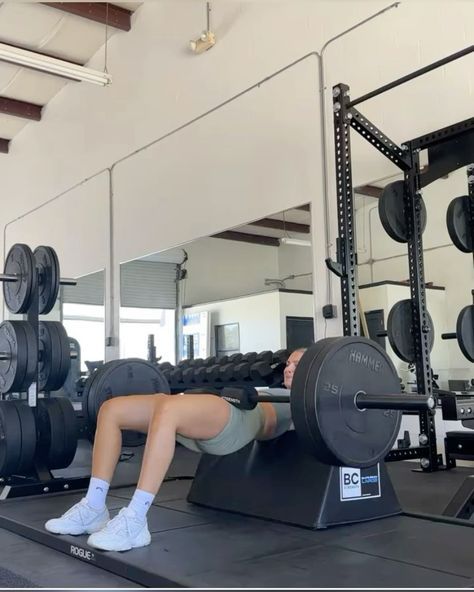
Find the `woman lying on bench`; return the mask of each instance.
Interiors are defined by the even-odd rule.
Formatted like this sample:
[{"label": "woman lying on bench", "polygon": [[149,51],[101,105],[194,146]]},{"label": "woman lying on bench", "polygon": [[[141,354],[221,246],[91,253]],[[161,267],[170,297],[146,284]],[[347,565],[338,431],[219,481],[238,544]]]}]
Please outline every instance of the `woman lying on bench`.
[{"label": "woman lying on bench", "polygon": [[[254,409],[243,410],[212,394],[172,396],[163,394],[122,396],[108,400],[100,408],[94,442],[91,478],[86,496],[59,518],[52,519],[45,523],[45,528],[52,533],[74,535],[89,534],[88,544],[101,550],[122,551],[147,545],[152,541],[147,522],[147,512],[151,506],[173,459],[176,441],[192,450],[215,455],[225,455],[233,453],[255,440],[266,440],[278,437],[291,427],[291,413],[289,404],[258,403]],[[140,474],[136,490],[129,504],[121,510],[117,516],[111,520],[105,502],[110,483],[121,452],[122,442],[121,430],[133,430],[147,433]],[[304,352],[304,348],[293,352],[288,358],[284,372],[284,384],[289,390],[296,367]]]}]

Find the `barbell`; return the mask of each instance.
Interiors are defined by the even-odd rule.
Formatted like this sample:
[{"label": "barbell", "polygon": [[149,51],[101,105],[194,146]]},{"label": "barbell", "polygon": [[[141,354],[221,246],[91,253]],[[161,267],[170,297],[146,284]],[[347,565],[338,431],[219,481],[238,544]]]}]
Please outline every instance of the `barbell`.
[{"label": "barbell", "polygon": [[363,337],[340,337],[324,339],[309,347],[303,355],[294,373],[290,396],[282,390],[276,394],[262,394],[253,389],[224,388],[220,396],[241,408],[250,409],[263,402],[290,403],[293,422],[297,433],[306,450],[324,463],[338,466],[367,467],[374,465],[385,457],[393,446],[399,432],[403,410],[430,411],[435,408],[435,399],[431,396],[403,394],[400,388],[400,381],[392,361],[384,350],[375,342]]}]

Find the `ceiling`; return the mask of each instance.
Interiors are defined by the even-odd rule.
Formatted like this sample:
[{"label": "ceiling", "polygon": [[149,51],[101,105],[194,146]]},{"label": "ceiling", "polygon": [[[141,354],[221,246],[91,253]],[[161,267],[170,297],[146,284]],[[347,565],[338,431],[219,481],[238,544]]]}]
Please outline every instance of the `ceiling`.
[{"label": "ceiling", "polygon": [[[139,2],[92,3],[86,2],[47,3],[35,2],[0,2],[0,43],[25,49],[85,66],[90,59],[105,43],[106,29],[108,38],[116,34],[125,34],[133,25],[132,14],[143,3]],[[35,125],[37,121],[47,118],[48,114],[44,108],[53,97],[67,84],[88,84],[67,79],[0,61],[0,152],[7,153],[13,148],[15,137],[28,125]]]}]

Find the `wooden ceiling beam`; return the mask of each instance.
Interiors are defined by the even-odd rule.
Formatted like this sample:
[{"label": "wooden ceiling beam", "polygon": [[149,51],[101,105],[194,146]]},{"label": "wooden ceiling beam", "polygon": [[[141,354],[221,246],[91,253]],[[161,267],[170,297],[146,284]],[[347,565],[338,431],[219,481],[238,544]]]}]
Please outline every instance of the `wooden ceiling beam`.
[{"label": "wooden ceiling beam", "polygon": [[382,188],[371,185],[362,185],[364,186],[359,186],[354,188],[354,192],[358,194],[372,197],[376,198],[380,198],[381,195],[383,190]]},{"label": "wooden ceiling beam", "polygon": [[9,152],[9,148],[10,140],[2,138],[0,138],[0,153],[7,153]]},{"label": "wooden ceiling beam", "polygon": [[265,218],[250,223],[250,225],[279,230],[287,230],[293,232],[308,234],[310,233],[310,226],[306,224],[285,221],[269,218]]},{"label": "wooden ceiling beam", "polygon": [[279,239],[277,238],[234,231],[226,231],[213,235],[212,234],[212,238],[217,238],[236,241],[262,245],[279,247],[280,245]]},{"label": "wooden ceiling beam", "polygon": [[45,5],[84,18],[128,32],[131,28],[131,11],[113,4],[104,2],[41,2]]},{"label": "wooden ceiling beam", "polygon": [[0,97],[0,113],[31,120],[37,121],[41,121],[42,106],[26,102],[4,97]]}]

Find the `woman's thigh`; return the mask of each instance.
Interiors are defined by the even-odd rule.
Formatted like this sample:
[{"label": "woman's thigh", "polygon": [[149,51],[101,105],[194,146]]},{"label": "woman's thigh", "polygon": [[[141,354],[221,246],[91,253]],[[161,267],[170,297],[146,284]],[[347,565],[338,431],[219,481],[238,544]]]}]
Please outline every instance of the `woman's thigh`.
[{"label": "woman's thigh", "polygon": [[[204,440],[212,438],[219,434],[225,427],[230,417],[230,404],[217,396],[204,394],[196,395],[187,395],[182,395],[170,397],[166,402],[165,408],[163,410],[163,415],[170,414],[174,420],[177,433],[187,438],[198,440]],[[158,407],[157,411],[158,417],[161,411]]]},{"label": "woman's thigh", "polygon": [[102,419],[114,421],[121,429],[128,429],[138,431],[147,434],[150,421],[153,417],[156,407],[164,400],[169,399],[171,395],[161,394],[153,395],[135,395],[119,396],[108,400],[101,406],[99,414],[99,422]]}]

